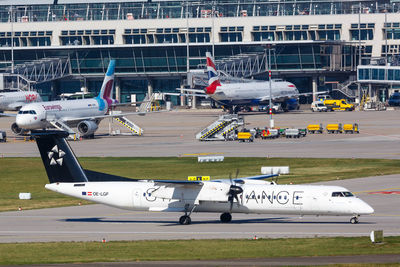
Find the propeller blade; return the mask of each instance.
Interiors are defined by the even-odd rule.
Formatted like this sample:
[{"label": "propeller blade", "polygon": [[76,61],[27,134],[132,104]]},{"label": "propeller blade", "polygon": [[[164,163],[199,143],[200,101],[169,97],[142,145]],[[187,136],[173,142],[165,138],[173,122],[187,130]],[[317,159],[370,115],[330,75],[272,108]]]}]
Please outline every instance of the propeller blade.
[{"label": "propeller blade", "polygon": [[236,169],[236,175],[235,179],[237,179],[239,174],[239,169]]}]

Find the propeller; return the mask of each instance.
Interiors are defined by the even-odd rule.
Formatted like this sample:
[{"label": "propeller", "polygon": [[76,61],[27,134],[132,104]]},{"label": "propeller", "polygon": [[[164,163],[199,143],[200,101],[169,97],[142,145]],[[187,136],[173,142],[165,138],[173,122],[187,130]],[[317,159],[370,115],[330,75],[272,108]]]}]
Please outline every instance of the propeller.
[{"label": "propeller", "polygon": [[[233,185],[232,174],[230,173],[229,177],[231,185],[229,190],[228,193],[228,200],[230,203],[230,212],[232,209],[234,200],[236,199],[236,200],[239,204],[239,200],[238,195],[242,193],[243,193],[243,191],[242,187],[236,185],[236,181]],[[239,173],[239,169],[237,169],[236,172],[236,176],[235,180],[237,178]]]}]

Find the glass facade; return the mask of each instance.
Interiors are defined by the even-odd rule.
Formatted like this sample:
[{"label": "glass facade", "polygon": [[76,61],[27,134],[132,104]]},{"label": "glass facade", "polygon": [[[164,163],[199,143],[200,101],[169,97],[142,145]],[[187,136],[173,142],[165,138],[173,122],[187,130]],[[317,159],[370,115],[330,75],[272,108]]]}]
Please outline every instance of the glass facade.
[{"label": "glass facade", "polygon": [[192,0],[184,1],[139,1],[131,2],[127,1],[119,3],[97,3],[94,1],[88,1],[88,3],[76,3],[65,1],[66,4],[49,5],[41,4],[42,5],[34,4],[19,6],[14,6],[12,17],[9,6],[3,6],[0,9],[0,22],[7,22],[12,21],[17,22],[42,21],[52,21],[56,22],[67,21],[96,20],[126,20],[149,19],[160,19],[183,18],[187,16],[194,18],[205,18],[213,16],[226,17],[269,16],[320,15],[371,13],[396,12],[400,11],[400,3],[396,1],[384,0],[378,1],[358,0],[360,1],[348,0],[344,1],[324,0],[317,1],[313,0],[295,0],[257,1],[247,0],[234,1],[226,0],[204,1],[196,1]]},{"label": "glass facade", "polygon": [[396,83],[400,84],[400,67],[396,67],[384,66],[381,67],[377,66],[362,66],[358,68],[358,81],[363,82],[370,83]]}]

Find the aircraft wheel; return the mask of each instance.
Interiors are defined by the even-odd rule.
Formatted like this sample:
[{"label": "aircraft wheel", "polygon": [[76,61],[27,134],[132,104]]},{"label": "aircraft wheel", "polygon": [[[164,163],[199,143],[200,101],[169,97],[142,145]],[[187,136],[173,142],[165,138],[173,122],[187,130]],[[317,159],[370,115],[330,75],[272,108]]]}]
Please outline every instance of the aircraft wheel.
[{"label": "aircraft wheel", "polygon": [[232,217],[230,213],[224,213],[222,214],[221,214],[220,218],[221,222],[225,223],[229,223],[232,219]]},{"label": "aircraft wheel", "polygon": [[356,224],[360,221],[358,221],[358,217],[353,217],[350,219],[350,223],[352,224]]},{"label": "aircraft wheel", "polygon": [[191,218],[189,216],[185,215],[184,215],[180,217],[179,222],[181,225],[187,225],[191,224]]}]

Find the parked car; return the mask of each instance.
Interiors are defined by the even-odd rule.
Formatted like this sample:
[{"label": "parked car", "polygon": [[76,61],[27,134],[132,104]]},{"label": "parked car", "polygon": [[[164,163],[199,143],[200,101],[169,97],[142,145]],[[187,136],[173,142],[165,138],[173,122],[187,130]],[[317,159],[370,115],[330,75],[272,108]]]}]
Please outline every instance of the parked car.
[{"label": "parked car", "polygon": [[388,102],[389,106],[400,106],[400,93],[398,92],[394,92],[396,93],[393,93],[390,97]]}]

